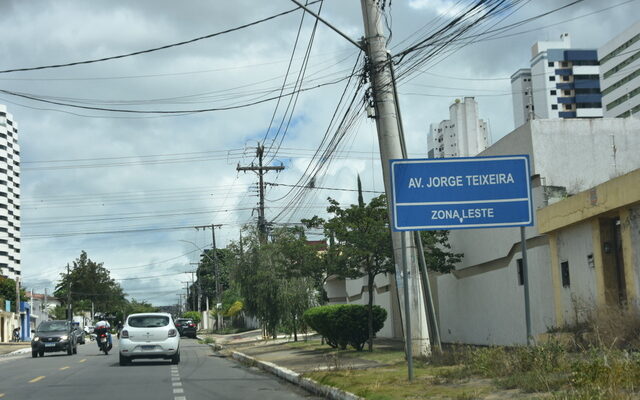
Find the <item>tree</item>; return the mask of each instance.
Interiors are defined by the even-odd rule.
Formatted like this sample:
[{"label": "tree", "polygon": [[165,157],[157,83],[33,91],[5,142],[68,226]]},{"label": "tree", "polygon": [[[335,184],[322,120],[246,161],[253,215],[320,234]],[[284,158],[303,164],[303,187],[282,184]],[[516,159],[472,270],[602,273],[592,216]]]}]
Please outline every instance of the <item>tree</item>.
[{"label": "tree", "polygon": [[[206,309],[206,299],[218,299],[218,294],[216,291],[216,270],[217,270],[219,283],[222,295],[229,287],[229,271],[234,262],[234,254],[231,249],[223,248],[218,248],[215,252],[211,249],[204,250],[201,256],[197,269],[197,279],[192,288],[199,288],[201,296],[201,309]],[[196,290],[191,290],[188,300],[188,304],[195,304],[193,296],[197,295]]]},{"label": "tree", "polygon": [[368,327],[369,331],[368,350],[373,351],[373,318],[374,280],[377,275],[394,272],[392,245],[385,196],[383,195],[374,198],[366,205],[360,194],[357,204],[343,209],[336,200],[328,198],[330,204],[327,210],[332,216],[324,224],[325,235],[335,240],[333,252],[332,252],[339,276],[353,279],[363,277],[367,277],[368,299]]},{"label": "tree", "polygon": [[428,269],[441,273],[449,273],[455,269],[455,264],[461,262],[464,253],[453,253],[449,251],[451,247],[449,243],[449,231],[445,230],[436,230],[434,231],[424,231],[420,232],[420,236],[423,243],[426,264]]},{"label": "tree", "polygon": [[233,278],[240,290],[240,294],[244,300],[244,308],[261,320],[266,335],[275,337],[279,326],[293,334],[296,341],[299,330],[302,313],[313,304],[314,290],[314,278],[309,276],[310,264],[317,262],[316,249],[307,242],[302,228],[276,228],[272,233],[270,242],[261,243],[259,234],[252,227],[244,230],[249,234],[243,237],[242,252],[239,246],[235,245],[237,255]]},{"label": "tree", "polygon": [[133,299],[130,301],[128,301],[126,307],[125,307],[127,315],[135,313],[157,312],[159,307],[155,307],[149,303],[144,301],[138,301]]},{"label": "tree", "polygon": [[69,275],[66,271],[60,274],[60,279],[55,289],[54,294],[60,300],[63,305],[67,305],[68,293],[69,287],[71,290],[71,301],[73,308],[88,311],[92,309],[92,304],[94,305],[94,309],[106,314],[123,310],[127,303],[124,292],[118,283],[110,277],[110,272],[100,263],[95,262],[90,259],[85,251],[82,251],[79,258],[73,261],[72,266],[69,266]]},{"label": "tree", "polygon": [[[10,278],[0,277],[0,298],[5,300],[9,300],[14,307],[11,308],[15,311],[16,310],[15,306],[16,294],[16,281]],[[20,301],[27,301],[25,290],[22,288],[20,288]]]}]

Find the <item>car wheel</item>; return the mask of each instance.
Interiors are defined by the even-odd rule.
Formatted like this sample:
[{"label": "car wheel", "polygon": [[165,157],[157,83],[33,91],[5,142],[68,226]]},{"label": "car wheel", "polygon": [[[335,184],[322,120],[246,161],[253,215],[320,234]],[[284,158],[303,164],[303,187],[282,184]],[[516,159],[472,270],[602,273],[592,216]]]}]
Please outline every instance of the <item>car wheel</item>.
[{"label": "car wheel", "polygon": [[119,365],[122,366],[128,365],[131,361],[128,357],[126,357],[121,354],[119,356]]},{"label": "car wheel", "polygon": [[38,354],[38,351],[36,350],[32,350],[32,358],[37,358]]},{"label": "car wheel", "polygon": [[178,365],[180,361],[180,352],[178,352],[173,356],[171,358],[171,364]]}]

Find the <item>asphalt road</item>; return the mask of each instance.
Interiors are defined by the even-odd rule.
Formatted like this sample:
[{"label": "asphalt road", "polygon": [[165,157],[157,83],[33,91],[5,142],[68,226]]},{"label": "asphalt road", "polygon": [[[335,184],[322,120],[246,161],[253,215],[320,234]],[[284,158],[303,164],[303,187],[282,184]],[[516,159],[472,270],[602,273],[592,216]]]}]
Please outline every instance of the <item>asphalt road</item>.
[{"label": "asphalt road", "polygon": [[234,361],[215,356],[209,347],[191,339],[181,339],[181,363],[175,366],[164,360],[135,360],[131,365],[120,367],[118,361],[117,343],[108,356],[98,352],[97,344],[89,341],[78,347],[78,354],[69,356],[64,353],[47,353],[44,358],[30,358],[32,354],[0,358],[0,399],[41,400],[111,400],[116,399],[149,400],[257,399],[261,400],[318,399],[297,387],[256,369],[243,366]]}]

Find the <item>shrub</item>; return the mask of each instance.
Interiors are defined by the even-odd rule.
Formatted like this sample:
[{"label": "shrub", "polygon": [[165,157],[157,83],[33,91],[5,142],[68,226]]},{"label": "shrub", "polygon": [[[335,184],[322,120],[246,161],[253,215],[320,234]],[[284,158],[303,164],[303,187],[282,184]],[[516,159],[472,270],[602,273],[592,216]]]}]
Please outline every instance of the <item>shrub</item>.
[{"label": "shrub", "polygon": [[[346,304],[344,305],[334,305],[315,307],[308,310],[304,313],[303,318],[307,325],[324,337],[329,345],[335,348],[345,349],[347,345],[350,345],[360,352],[368,338],[368,306],[352,304]],[[373,306],[373,334],[379,331],[383,326],[387,316],[386,310],[378,306]]]},{"label": "shrub", "polygon": [[201,317],[199,312],[195,311],[187,311],[189,312],[185,312],[182,317],[185,318],[191,319],[193,320],[195,324],[199,324],[201,320]]}]

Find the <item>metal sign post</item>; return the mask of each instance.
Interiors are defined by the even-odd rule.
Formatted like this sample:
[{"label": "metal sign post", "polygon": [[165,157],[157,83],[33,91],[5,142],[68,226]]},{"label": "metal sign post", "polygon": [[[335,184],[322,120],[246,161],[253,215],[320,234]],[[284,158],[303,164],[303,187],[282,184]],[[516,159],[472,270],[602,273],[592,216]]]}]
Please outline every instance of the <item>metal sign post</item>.
[{"label": "metal sign post", "polygon": [[531,345],[532,332],[531,325],[530,299],[529,288],[528,269],[527,254],[527,250],[525,232],[525,228],[523,225],[520,229],[521,237],[521,244],[523,277],[524,293],[525,315],[526,333],[526,337],[527,345]]},{"label": "metal sign post", "polygon": [[403,287],[405,314],[405,341],[408,370],[408,380],[412,381],[414,376],[413,367],[413,352],[412,348],[411,325],[410,311],[409,290],[409,284],[407,262],[406,241],[405,232],[400,232],[401,240],[401,246],[403,255],[402,260]]}]

